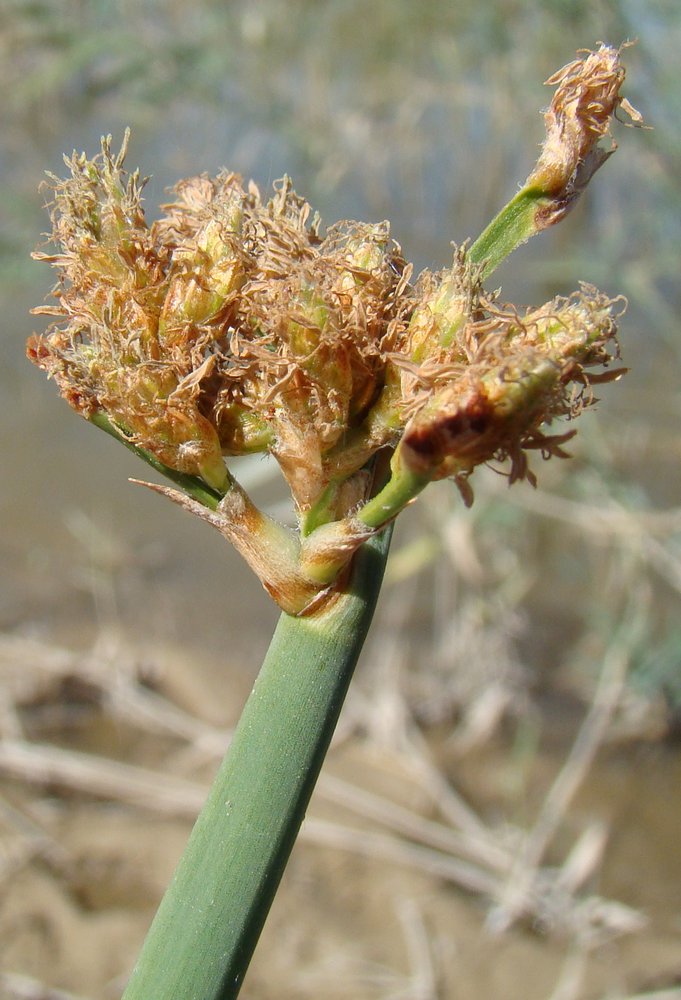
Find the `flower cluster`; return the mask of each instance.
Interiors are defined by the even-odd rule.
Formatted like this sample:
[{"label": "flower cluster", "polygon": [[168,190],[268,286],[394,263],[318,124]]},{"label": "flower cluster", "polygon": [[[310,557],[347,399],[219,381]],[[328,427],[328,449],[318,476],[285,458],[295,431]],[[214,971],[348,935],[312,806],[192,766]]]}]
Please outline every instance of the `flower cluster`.
[{"label": "flower cluster", "polygon": [[38,310],[59,317],[47,335],[30,340],[29,355],[56,379],[65,398],[86,417],[102,409],[122,433],[171,468],[198,476],[219,489],[226,485],[223,456],[270,450],[278,459],[301,509],[309,505],[324,487],[323,458],[364,417],[374,401],[384,373],[383,346],[408,310],[410,296],[398,247],[389,238],[388,225],[340,224],[321,237],[318,220],[285,178],[267,202],[252,183],[246,190],[236,174],[192,178],[177,185],[177,199],[160,220],[147,227],[141,207],[141,185],[138,174],[126,175],[122,166],[125,148],[114,157],[108,138],[95,160],[77,154],[67,161],[72,175],[65,180],[53,179],[53,240],[59,252],[36,255],[59,268],[58,305]]},{"label": "flower cluster", "polygon": [[[530,478],[527,450],[558,456],[571,433],[549,434],[554,417],[572,418],[591,401],[590,384],[619,372],[592,373],[616,359],[616,303],[590,286],[536,309],[518,310],[485,291],[481,279],[517,244],[560,217],[607,154],[598,145],[617,106],[624,73],[617,51],[604,46],[550,78],[559,87],[546,117],[547,137],[538,163],[523,189],[473,245],[458,247],[450,269],[413,276],[386,224],[340,223],[324,232],[318,218],[285,177],[268,200],[233,172],[181,180],[161,218],[148,226],[142,207],[143,179],[123,169],[129,136],[115,155],[108,137],[93,160],[74,152],[66,180],[50,176],[53,251],[34,254],[57,268],[56,303],[34,311],[55,317],[47,332],[29,339],[28,356],[55,379],[66,400],[87,419],[104,418],[115,434],[170,472],[201,481],[223,505],[210,519],[237,544],[271,590],[285,590],[289,583],[268,584],[266,538],[276,535],[231,477],[224,457],[259,452],[274,454],[290,487],[301,526],[293,558],[311,574],[301,589],[308,601],[310,580],[329,582],[361,541],[393,517],[429,480],[452,477],[470,503],[469,475],[482,462],[510,460],[510,479]],[[392,456],[387,486],[372,479],[377,454]],[[276,578],[290,581],[288,568]]]},{"label": "flower cluster", "polygon": [[268,202],[233,174],[193,178],[178,185],[178,199],[159,222],[145,226],[137,174],[124,176],[121,155],[113,157],[107,139],[97,159],[71,158],[72,178],[54,183],[54,239],[61,251],[37,256],[59,267],[58,305],[35,310],[60,317],[47,335],[30,338],[29,356],[55,378],[68,402],[86,417],[103,409],[123,434],[171,468],[199,476],[219,489],[226,484],[223,456],[269,450],[277,457],[301,510],[312,505],[333,477],[350,475],[383,446],[396,444],[406,425],[408,446],[435,478],[468,471],[503,451],[516,458],[513,479],[525,471],[518,454],[542,438],[539,427],[554,416],[576,412],[565,388],[576,378],[583,386],[588,366],[607,363],[616,330],[609,300],[587,285],[570,300],[556,300],[523,316],[485,295],[464,249],[457,250],[452,268],[439,274],[424,272],[414,286],[387,224],[340,223],[321,239],[317,220],[285,179]]}]

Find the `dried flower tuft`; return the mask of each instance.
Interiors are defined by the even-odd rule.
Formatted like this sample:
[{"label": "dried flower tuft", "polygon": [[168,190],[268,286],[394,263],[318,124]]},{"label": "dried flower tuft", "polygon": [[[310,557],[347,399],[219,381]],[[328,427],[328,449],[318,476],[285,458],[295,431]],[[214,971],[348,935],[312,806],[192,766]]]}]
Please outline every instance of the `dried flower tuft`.
[{"label": "dried flower tuft", "polygon": [[[511,460],[510,481],[526,478],[535,483],[526,456],[527,450],[540,450],[545,457],[564,456],[562,444],[574,434],[547,435],[546,429],[556,417],[573,418],[592,402],[591,383],[603,380],[603,373],[591,374],[592,367],[606,367],[619,356],[616,338],[616,311],[623,301],[609,299],[592,286],[585,285],[569,299],[559,298],[521,317],[514,308],[479,299],[474,317],[462,330],[459,341],[466,362],[437,359],[407,373],[421,388],[400,445],[400,461],[415,474],[437,479],[452,476],[469,497],[468,477],[477,465],[491,461]],[[607,378],[621,376],[623,369],[607,373]]]},{"label": "dried flower tuft", "polygon": [[536,222],[547,226],[554,224],[566,213],[593,175],[617,148],[614,142],[608,150],[598,144],[610,131],[610,121],[620,106],[637,126],[643,123],[642,116],[619,93],[626,74],[620,58],[621,49],[601,44],[597,51],[587,51],[548,78],[545,85],[558,86],[545,116],[546,136],[539,160],[526,182],[526,187],[537,187],[552,197],[543,219]]}]

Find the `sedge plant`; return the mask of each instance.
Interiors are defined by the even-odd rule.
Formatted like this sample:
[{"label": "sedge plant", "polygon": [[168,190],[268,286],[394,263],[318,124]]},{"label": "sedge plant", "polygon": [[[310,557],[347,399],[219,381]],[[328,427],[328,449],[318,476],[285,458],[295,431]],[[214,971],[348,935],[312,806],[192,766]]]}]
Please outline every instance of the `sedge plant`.
[{"label": "sedge plant", "polygon": [[[557,89],[545,115],[546,137],[537,162],[524,185],[475,242],[456,247],[450,267],[414,276],[387,224],[344,222],[326,229],[285,177],[267,199],[233,172],[182,180],[160,218],[148,226],[141,204],[142,178],[123,169],[129,136],[116,154],[108,137],[93,160],[74,152],[66,180],[51,176],[52,249],[34,254],[59,272],[53,303],[34,311],[54,317],[46,333],[29,338],[28,357],[51,377],[74,410],[137,453],[173,485],[144,484],[205,521],[233,544],[283,611],[271,645],[219,773],[149,933],[124,995],[125,1000],[215,1000],[236,997],[309,801],[377,601],[394,519],[433,480],[452,479],[466,504],[472,503],[471,475],[482,464],[506,465],[509,482],[534,479],[527,455],[562,456],[573,429],[552,430],[555,418],[573,419],[593,401],[593,384],[620,377],[616,329],[622,303],[585,283],[574,293],[525,310],[506,303],[482,284],[514,248],[561,219],[614,149],[609,126],[619,108],[637,125],[641,117],[620,94],[624,73],[620,50],[604,45],[579,57],[546,81]],[[260,511],[229,469],[228,457],[256,453],[273,455],[290,489],[298,527],[288,528]]]}]

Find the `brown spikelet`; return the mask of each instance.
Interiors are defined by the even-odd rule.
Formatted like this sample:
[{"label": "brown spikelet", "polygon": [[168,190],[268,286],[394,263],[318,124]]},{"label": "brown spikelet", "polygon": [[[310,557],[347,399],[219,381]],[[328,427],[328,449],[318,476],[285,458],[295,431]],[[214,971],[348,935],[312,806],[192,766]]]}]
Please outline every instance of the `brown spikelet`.
[{"label": "brown spikelet", "polygon": [[621,60],[621,49],[601,44],[597,51],[586,51],[577,59],[569,63],[546,80],[546,84],[557,88],[545,117],[546,136],[537,165],[526,181],[526,187],[537,187],[553,198],[545,213],[544,225],[551,225],[563,216],[594,174],[617,148],[614,141],[608,150],[599,144],[609,133],[612,118],[620,106],[636,125],[642,125],[642,116],[619,93],[625,78],[625,70]]}]

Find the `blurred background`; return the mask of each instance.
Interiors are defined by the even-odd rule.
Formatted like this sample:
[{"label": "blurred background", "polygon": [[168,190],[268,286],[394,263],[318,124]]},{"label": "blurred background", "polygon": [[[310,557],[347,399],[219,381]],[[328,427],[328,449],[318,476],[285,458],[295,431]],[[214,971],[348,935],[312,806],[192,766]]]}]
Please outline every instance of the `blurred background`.
[{"label": "blurred background", "polygon": [[[432,489],[400,518],[382,603],[322,781],[243,993],[246,998],[489,998],[529,1000],[681,995],[681,817],[676,796],[681,772],[681,542],[679,265],[681,253],[681,10],[675,0],[495,0],[487,4],[402,0],[264,0],[181,3],[170,0],[3,0],[0,27],[0,291],[3,321],[0,336],[0,560],[0,996],[117,998],[269,640],[277,614],[257,582],[208,528],[126,481],[148,473],[125,450],[76,417],[24,355],[24,340],[42,322],[28,315],[54,283],[50,271],[28,257],[49,225],[40,186],[45,170],[63,173],[62,152],[97,152],[101,135],[133,128],[127,165],[149,175],[145,204],[150,221],[177,178],[227,167],[267,188],[286,172],[328,225],[341,218],[391,221],[393,235],[417,270],[446,266],[453,242],[475,237],[526,177],[535,159],[550,92],[541,82],[583,48],[627,42],[625,94],[655,130],[614,127],[618,150],[565,222],[519,251],[494,275],[506,301],[536,305],[587,280],[630,302],[620,330],[626,379],[599,388],[600,405],[580,418],[570,462],[533,463],[540,487],[513,486],[493,470],[478,470],[471,511],[447,483]],[[279,513],[284,495],[268,461],[242,461],[236,472],[267,509]]]}]

